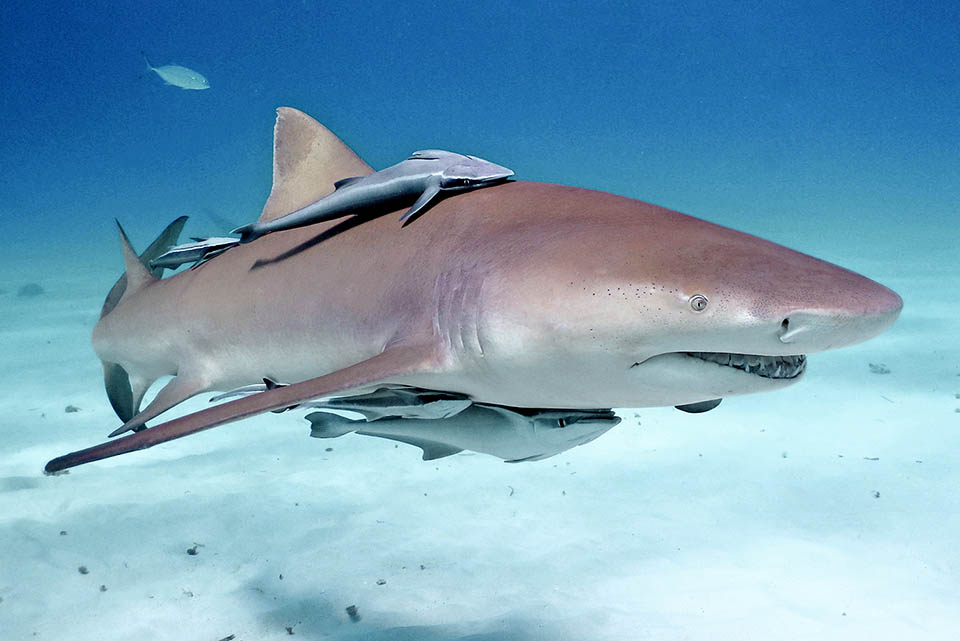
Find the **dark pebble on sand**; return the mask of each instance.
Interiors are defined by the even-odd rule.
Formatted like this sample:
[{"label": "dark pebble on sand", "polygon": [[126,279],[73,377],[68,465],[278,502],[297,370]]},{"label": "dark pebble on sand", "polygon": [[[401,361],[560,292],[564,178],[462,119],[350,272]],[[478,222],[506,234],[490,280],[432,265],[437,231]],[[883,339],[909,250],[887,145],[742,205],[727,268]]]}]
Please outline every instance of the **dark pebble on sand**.
[{"label": "dark pebble on sand", "polygon": [[38,283],[29,283],[20,287],[17,292],[17,298],[31,298],[41,295],[46,292]]},{"label": "dark pebble on sand", "polygon": [[873,493],[873,497],[876,498],[880,498],[880,492],[878,491],[874,491]]},{"label": "dark pebble on sand", "polygon": [[67,531],[66,530],[62,530],[59,532],[60,536],[64,536],[67,535]]},{"label": "dark pebble on sand", "polygon": [[78,567],[78,572],[83,575],[89,574],[89,570],[88,569],[85,565],[82,565]]},{"label": "dark pebble on sand", "polygon": [[290,635],[294,635],[293,626],[286,626],[285,628],[289,636]]},{"label": "dark pebble on sand", "polygon": [[358,609],[356,605],[351,605],[346,607],[346,611],[351,621],[355,623],[359,621],[361,617],[358,613]]},{"label": "dark pebble on sand", "polygon": [[377,585],[384,585],[386,584],[386,580],[384,579],[378,579],[376,582]]},{"label": "dark pebble on sand", "polygon": [[187,549],[186,551],[188,555],[197,555],[198,553],[198,547],[199,546],[195,545],[192,547]]},{"label": "dark pebble on sand", "polygon": [[891,373],[891,370],[881,363],[882,364],[869,363],[869,368],[871,373],[878,374],[887,374]]},{"label": "dark pebble on sand", "polygon": [[328,452],[332,452],[333,450],[333,448],[332,447],[328,447],[324,449],[326,450],[324,451]]},{"label": "dark pebble on sand", "polygon": [[101,584],[100,587],[100,591],[102,592],[106,592],[107,590],[107,586],[103,584]]},{"label": "dark pebble on sand", "polygon": [[75,413],[80,411],[80,410],[77,406],[71,405],[67,405],[65,408],[65,413]]}]

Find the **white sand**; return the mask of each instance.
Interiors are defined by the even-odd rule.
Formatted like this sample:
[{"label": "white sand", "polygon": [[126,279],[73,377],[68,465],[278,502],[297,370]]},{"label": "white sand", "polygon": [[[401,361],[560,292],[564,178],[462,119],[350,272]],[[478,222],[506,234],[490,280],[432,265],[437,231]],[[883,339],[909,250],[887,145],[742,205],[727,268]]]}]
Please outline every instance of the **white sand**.
[{"label": "white sand", "polygon": [[[47,459],[100,441],[118,424],[103,394],[100,369],[88,337],[119,260],[117,255],[55,268],[5,257],[0,299],[0,340],[5,377],[0,405],[0,638],[70,640],[257,640],[295,638],[396,640],[753,639],[955,639],[960,622],[960,334],[956,318],[959,293],[956,263],[943,266],[915,246],[918,259],[887,258],[898,247],[895,234],[887,246],[825,256],[896,288],[907,302],[896,328],[868,344],[812,357],[806,381],[782,392],[726,400],[716,411],[694,417],[669,409],[622,410],[623,423],[597,441],[543,462],[509,465],[482,455],[461,455],[426,463],[414,448],[354,435],[334,440],[311,439],[301,412],[264,416],[48,478],[39,473]],[[41,281],[48,293],[27,301],[13,297],[18,284]],[[892,373],[871,374],[868,363],[884,363]],[[352,623],[344,608],[356,604],[362,620]],[[204,406],[206,398],[193,400],[183,411]]]}]

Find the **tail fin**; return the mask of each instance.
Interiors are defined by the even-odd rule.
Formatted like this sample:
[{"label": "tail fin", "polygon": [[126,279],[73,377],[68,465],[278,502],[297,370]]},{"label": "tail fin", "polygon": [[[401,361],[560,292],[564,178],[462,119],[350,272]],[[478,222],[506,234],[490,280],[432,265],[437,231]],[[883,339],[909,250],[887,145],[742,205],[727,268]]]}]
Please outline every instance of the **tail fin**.
[{"label": "tail fin", "polygon": [[233,230],[229,233],[236,234],[241,234],[240,243],[245,244],[254,241],[264,234],[258,230],[258,223],[249,223],[251,224],[244,225]]},{"label": "tail fin", "polygon": [[145,61],[148,69],[150,70],[154,70],[154,68],[151,64],[145,52],[141,51],[141,54]]},{"label": "tail fin", "polygon": [[337,414],[325,412],[314,412],[309,414],[305,417],[311,424],[311,432],[310,436],[317,438],[335,438],[356,431],[358,426],[367,422],[362,419],[350,419]]},{"label": "tail fin", "polygon": [[[187,216],[181,216],[168,225],[152,244],[138,257],[133,252],[122,228],[119,229],[125,256],[126,270],[111,289],[104,303],[100,317],[102,318],[111,312],[123,297],[129,286],[134,289],[142,285],[142,281],[147,278],[158,278],[162,275],[163,267],[149,268],[149,262],[165,252],[170,246],[175,245],[186,221]],[[103,361],[105,389],[109,400],[116,414],[122,421],[127,422],[138,412],[140,403],[149,383],[138,380],[132,385],[129,375],[123,367],[118,364]]]}]

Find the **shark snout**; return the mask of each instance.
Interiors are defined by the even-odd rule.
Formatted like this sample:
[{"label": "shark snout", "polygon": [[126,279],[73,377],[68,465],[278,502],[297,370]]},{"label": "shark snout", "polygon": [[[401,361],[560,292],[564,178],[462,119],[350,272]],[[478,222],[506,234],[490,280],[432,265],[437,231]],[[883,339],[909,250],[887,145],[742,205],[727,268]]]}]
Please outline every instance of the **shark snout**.
[{"label": "shark snout", "polygon": [[870,284],[853,295],[845,303],[817,309],[801,308],[784,315],[777,333],[780,342],[795,347],[798,353],[811,353],[858,343],[868,340],[888,329],[897,319],[903,306],[902,298],[893,291],[868,279],[862,279]]}]

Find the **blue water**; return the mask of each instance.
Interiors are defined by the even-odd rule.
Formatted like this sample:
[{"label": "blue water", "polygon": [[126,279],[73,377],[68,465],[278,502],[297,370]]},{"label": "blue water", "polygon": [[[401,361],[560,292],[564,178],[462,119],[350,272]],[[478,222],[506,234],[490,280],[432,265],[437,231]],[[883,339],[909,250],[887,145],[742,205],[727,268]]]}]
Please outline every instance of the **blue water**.
[{"label": "blue water", "polygon": [[[884,581],[865,572],[873,560],[850,561],[862,539],[896,560],[894,575],[912,580],[902,600],[892,587],[868,604],[879,629],[923,631],[921,638],[948,638],[960,587],[954,579],[960,564],[949,543],[958,536],[955,468],[930,461],[955,443],[960,406],[958,329],[950,321],[960,266],[960,2],[681,3],[677,2],[372,2],[368,3],[62,2],[7,0],[0,9],[0,259],[6,331],[28,336],[45,322],[69,322],[68,341],[7,355],[8,417],[18,453],[43,444],[31,421],[8,413],[49,400],[43,376],[83,371],[66,390],[80,395],[99,388],[98,366],[87,340],[102,296],[121,269],[112,220],[119,217],[140,249],[177,215],[192,216],[185,235],[218,235],[257,216],[270,189],[272,128],[276,106],[295,106],[324,123],[376,169],[395,163],[416,149],[439,147],[477,155],[512,168],[520,179],[572,184],[638,198],[757,234],[864,272],[901,292],[907,305],[899,325],[858,354],[852,394],[828,386],[782,393],[796,411],[841,412],[846,421],[795,426],[790,433],[848,437],[848,461],[878,452],[904,456],[903,467],[877,475],[851,471],[811,473],[817,462],[800,463],[785,483],[774,469],[801,447],[780,434],[763,477],[743,481],[751,487],[771,483],[765,510],[789,503],[802,531],[800,551],[853,594]],[[579,509],[550,504],[556,523],[545,512],[512,533],[521,539],[545,522],[578,529],[580,546],[543,565],[512,557],[493,522],[480,517],[474,564],[444,586],[474,578],[484,586],[451,603],[450,626],[395,636],[390,626],[434,624],[410,614],[384,624],[376,638],[478,638],[500,614],[484,605],[489,594],[513,584],[514,608],[493,638],[588,638],[569,630],[590,629],[590,618],[525,618],[554,583],[570,598],[549,601],[562,612],[585,597],[597,567],[631,555],[602,545],[639,545],[633,531],[593,501],[604,495],[618,512],[617,487],[639,478],[651,502],[664,493],[648,489],[658,476],[631,468],[632,449],[590,454],[596,486],[581,492]],[[782,567],[774,546],[758,558],[711,550],[667,577],[662,602],[645,602],[649,638],[707,638],[725,615],[669,596],[699,590],[698,567],[748,569],[784,599],[764,614],[743,614],[744,629],[778,630],[765,616],[785,622],[778,638],[857,638],[819,610],[817,572],[810,570],[790,593],[795,568]],[[714,482],[667,457],[695,440],[679,428],[641,440],[646,468],[680,475],[688,485],[670,486],[673,503],[706,496],[691,522],[673,521],[691,548],[710,538],[721,519],[724,544],[793,536],[788,513],[738,529],[754,513],[735,483],[723,500],[712,498]],[[53,489],[19,471],[0,488],[24,519],[0,530],[18,552],[18,569],[64,553],[38,542],[67,504],[88,500],[69,476]],[[44,620],[41,597],[26,607],[20,589],[30,578],[4,576],[0,550],[0,619],[26,637]],[[88,269],[96,279],[75,309],[14,307],[13,291],[33,279],[58,296]],[[834,524],[857,519],[834,491],[871,491],[900,489],[898,509],[837,535]],[[365,638],[359,627],[342,634],[295,598],[265,620],[277,634],[298,617],[342,638]],[[193,92],[166,85],[146,67],[141,51],[156,65],[180,64],[207,76],[212,88]],[[735,475],[741,461],[758,460],[754,431],[741,426],[724,446],[732,465],[712,472]],[[138,556],[139,540],[155,527],[149,498],[133,497],[148,506],[132,513],[122,565]],[[419,499],[431,467],[410,455],[389,476]],[[365,496],[383,499],[365,511],[389,521],[389,485],[342,498],[344,521]],[[600,611],[594,638],[632,638],[627,613]],[[334,621],[352,598],[349,567],[337,566],[329,610]],[[452,470],[446,499],[459,510],[447,525],[471,519],[470,484],[456,487]],[[156,557],[150,571],[168,578],[167,594],[179,594],[192,575]],[[71,568],[112,532],[112,511],[98,512],[90,549],[61,560]],[[222,507],[233,486],[210,483],[198,520]],[[647,531],[642,552],[652,557],[681,549],[667,536]],[[597,599],[612,601],[639,578],[623,568]],[[495,472],[502,487],[536,482],[536,473],[512,467]],[[727,574],[719,573],[701,589],[704,603],[728,598]],[[79,638],[101,638],[104,614],[91,609]],[[870,375],[865,363],[884,357],[894,369],[893,379]],[[209,607],[217,631],[229,632],[224,599]],[[847,383],[843,353],[819,371]],[[129,582],[139,598],[163,590],[141,577]],[[44,515],[32,512],[29,488],[47,491]],[[746,419],[768,405],[727,402]],[[167,604],[156,630],[178,620],[178,609]],[[46,638],[64,638],[68,627],[45,621]],[[383,553],[373,538],[358,537],[365,554]],[[279,536],[273,522],[257,523],[260,538]],[[363,479],[364,457],[340,473]],[[778,409],[755,420],[772,427],[785,413]],[[862,412],[845,406],[853,396],[871,399]],[[466,464],[479,485],[493,472]],[[84,426],[83,440],[98,442],[107,428],[94,433]],[[49,604],[54,579],[37,582]],[[833,445],[823,445],[823,460],[838,461]],[[270,553],[275,560],[289,541],[279,538]],[[743,588],[760,610],[771,603]],[[554,531],[534,540],[545,545],[564,533]],[[435,588],[427,577],[418,585],[425,595]],[[69,276],[57,271],[57,259],[75,271]],[[205,473],[186,462],[179,474]],[[211,581],[234,570],[226,561]],[[265,596],[253,612],[275,607]],[[504,578],[495,567],[521,567]],[[416,519],[445,518],[425,509]],[[241,505],[233,521],[251,518]],[[279,522],[290,512],[273,504]],[[306,455],[292,469],[309,469]]]},{"label": "blue water", "polygon": [[[933,226],[954,211],[960,196],[960,54],[956,34],[960,9],[952,2],[759,3],[558,3],[368,3],[362,9],[311,2],[268,3],[249,10],[213,2],[184,3],[92,2],[82,5],[13,1],[2,8],[0,52],[4,73],[0,202],[6,211],[28,218],[30,225],[14,225],[19,239],[63,223],[62,217],[83,221],[93,233],[109,233],[109,218],[121,211],[127,224],[149,236],[163,219],[209,211],[242,219],[256,212],[268,189],[272,112],[279,104],[298,107],[327,124],[376,168],[391,164],[415,148],[440,146],[488,157],[514,167],[519,177],[580,185],[630,195],[711,219],[833,218],[838,210],[871,225],[907,218]],[[195,68],[211,80],[212,89],[197,92],[168,87],[144,67],[141,50],[157,65],[172,63]]]}]

